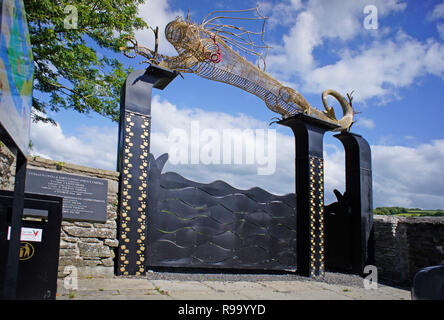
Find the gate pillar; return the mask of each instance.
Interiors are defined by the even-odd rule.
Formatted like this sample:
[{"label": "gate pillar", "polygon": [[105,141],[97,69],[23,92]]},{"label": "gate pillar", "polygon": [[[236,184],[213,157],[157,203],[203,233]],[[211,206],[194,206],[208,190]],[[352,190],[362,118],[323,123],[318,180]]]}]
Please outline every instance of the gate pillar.
[{"label": "gate pillar", "polygon": [[310,117],[304,114],[298,114],[277,122],[277,123],[291,128],[295,136],[296,152],[296,175],[297,217],[296,225],[297,235],[297,272],[301,275],[314,278],[323,277],[325,273],[324,248],[324,178],[323,151],[323,136],[326,131],[337,128],[337,126],[321,120]]},{"label": "gate pillar", "polygon": [[350,223],[351,227],[350,230],[344,230],[344,232],[351,232],[351,263],[353,273],[362,275],[366,265],[374,264],[374,245],[373,222],[372,178],[371,157],[371,150],[369,144],[362,136],[352,133],[347,132],[334,135],[343,144],[345,151],[345,160],[346,186],[345,191],[350,212],[351,218]]},{"label": "gate pillar", "polygon": [[151,104],[152,88],[163,89],[176,77],[178,73],[156,66],[151,65],[145,70],[137,70],[129,74],[121,90],[118,154],[117,169],[120,173],[119,188],[119,212],[117,229],[119,241],[116,257],[115,271],[116,275],[143,275],[145,271],[145,251],[147,194],[148,158],[150,146]]}]

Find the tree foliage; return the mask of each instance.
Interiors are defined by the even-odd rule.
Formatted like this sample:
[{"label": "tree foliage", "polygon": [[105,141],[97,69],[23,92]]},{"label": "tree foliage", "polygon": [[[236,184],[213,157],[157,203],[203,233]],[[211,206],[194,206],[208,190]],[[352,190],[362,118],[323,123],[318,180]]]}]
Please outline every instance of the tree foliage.
[{"label": "tree foliage", "polygon": [[439,209],[433,210],[425,210],[418,208],[414,208],[394,207],[378,207],[374,209],[374,214],[377,215],[389,215],[414,216],[444,216],[444,210]]},{"label": "tree foliage", "polygon": [[381,215],[394,215],[398,214],[407,213],[408,211],[408,209],[407,208],[399,207],[379,207],[375,209],[374,210],[374,214]]},{"label": "tree foliage", "polygon": [[[131,69],[123,66],[115,53],[119,51],[119,47],[126,45],[125,37],[133,35],[135,30],[142,29],[148,25],[137,15],[137,6],[145,0],[73,0],[69,1],[47,0],[24,0],[28,23],[35,67],[33,100],[32,105],[34,109],[45,114],[49,111],[58,111],[62,109],[72,109],[82,113],[93,111],[117,121],[119,114],[120,89],[127,74]],[[67,28],[65,23],[69,18],[69,11],[65,14],[65,8],[69,5],[75,6],[78,15],[77,28]],[[55,122],[50,118],[37,113],[33,113],[33,121],[46,121]]]}]

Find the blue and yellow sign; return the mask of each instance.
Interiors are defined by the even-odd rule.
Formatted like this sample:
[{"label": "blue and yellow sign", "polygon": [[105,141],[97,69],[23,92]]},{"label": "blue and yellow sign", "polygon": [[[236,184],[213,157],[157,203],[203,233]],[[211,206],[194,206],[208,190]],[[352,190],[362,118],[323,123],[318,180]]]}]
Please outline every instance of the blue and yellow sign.
[{"label": "blue and yellow sign", "polygon": [[1,23],[0,46],[0,123],[9,134],[23,154],[27,154],[28,150],[32,99],[33,71],[34,73],[33,58],[23,0],[2,0]]}]

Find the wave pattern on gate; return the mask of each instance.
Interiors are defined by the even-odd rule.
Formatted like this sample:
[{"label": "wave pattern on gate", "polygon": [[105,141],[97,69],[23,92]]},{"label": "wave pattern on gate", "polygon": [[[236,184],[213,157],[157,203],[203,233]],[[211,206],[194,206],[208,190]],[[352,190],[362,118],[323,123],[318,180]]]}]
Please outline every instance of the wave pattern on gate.
[{"label": "wave pattern on gate", "polygon": [[272,194],[258,187],[247,190],[237,189],[222,181],[217,181],[207,184],[191,181],[174,172],[160,173],[167,159],[167,155],[163,155],[156,160],[151,155],[150,164],[150,175],[148,180],[150,199],[148,217],[147,266],[202,268],[200,267],[269,270],[296,270],[296,194],[289,194],[282,196]]}]

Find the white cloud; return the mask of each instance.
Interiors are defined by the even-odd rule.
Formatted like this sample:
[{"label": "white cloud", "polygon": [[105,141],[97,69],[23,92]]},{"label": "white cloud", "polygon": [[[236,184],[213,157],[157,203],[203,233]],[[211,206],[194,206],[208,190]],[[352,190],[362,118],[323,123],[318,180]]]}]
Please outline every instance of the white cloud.
[{"label": "white cloud", "polygon": [[[418,207],[428,209],[444,208],[444,161],[444,140],[435,140],[428,144],[420,144],[415,147],[371,145],[372,157],[372,170],[374,207],[385,206]],[[327,147],[328,152],[324,153],[325,165],[326,203],[332,200],[331,191],[337,189],[342,192],[344,191],[344,163],[345,155],[343,150],[333,146]]]},{"label": "white cloud", "polygon": [[444,23],[438,23],[437,25],[437,29],[442,40],[444,40]]},{"label": "white cloud", "polygon": [[327,88],[333,87],[342,93],[354,91],[356,100],[365,100],[370,98],[377,97],[381,100],[396,96],[396,89],[413,84],[417,78],[429,74],[437,75],[442,77],[444,73],[444,45],[433,40],[423,43],[400,32],[394,40],[376,41],[367,47],[360,48],[356,51],[347,49],[341,52],[339,62],[313,69],[307,74],[303,88],[310,92],[319,92]]},{"label": "white cloud", "polygon": [[[372,145],[374,206],[397,206],[431,208],[444,208],[444,140],[436,140],[426,144],[420,144],[413,147],[390,145]],[[81,127],[78,135],[67,135],[60,126],[38,123],[31,126],[31,138],[34,144],[34,154],[56,160],[115,171],[117,154],[117,127],[113,128]],[[257,175],[257,168],[261,165],[233,164],[208,165],[202,164],[174,165],[168,162],[164,171],[175,171],[188,178],[200,182],[208,183],[218,179],[223,180],[238,188],[245,189],[257,186],[274,193],[283,194],[294,192],[295,186],[294,137],[289,129],[288,134],[277,133],[276,172],[268,176]],[[180,128],[188,132],[192,121],[199,121],[200,131],[209,128],[219,131],[225,129],[253,129],[268,128],[268,124],[248,116],[241,114],[234,116],[221,112],[210,112],[199,109],[181,109],[155,95],[152,101],[152,114],[153,118],[151,142],[151,151],[156,157],[170,151],[171,143],[168,139],[169,131]],[[327,143],[324,150],[325,176],[325,204],[335,201],[333,189],[344,191],[345,179],[345,158],[343,148]],[[252,143],[248,139],[245,144]]]},{"label": "white cloud", "polygon": [[444,2],[435,6],[431,13],[429,13],[428,18],[431,20],[436,20],[442,18],[444,18]]},{"label": "white cloud", "polygon": [[444,157],[444,140],[435,140],[428,144],[421,144],[416,147],[392,146],[372,146],[373,166],[373,174],[375,201],[382,206],[402,206],[407,207],[412,206],[433,209],[444,207],[444,164],[442,160]]},{"label": "white cloud", "polygon": [[422,59],[427,72],[433,75],[437,76],[444,77],[444,44],[439,42],[432,41],[428,41],[427,46],[428,46],[424,56]]},{"label": "white cloud", "polygon": [[84,126],[78,130],[79,134],[77,136],[71,135],[67,135],[58,124],[55,126],[51,124],[38,122],[40,123],[32,123],[31,128],[30,136],[34,146],[32,154],[59,161],[67,162],[81,165],[110,170],[116,170],[117,148],[117,128],[92,127]]},{"label": "white cloud", "polygon": [[284,0],[277,3],[273,3],[268,1],[264,1],[258,2],[258,5],[260,12],[268,16],[268,25],[267,29],[273,30],[276,25],[286,25],[290,24],[294,22],[293,17],[296,12],[303,8],[301,0]]},{"label": "white cloud", "polygon": [[318,25],[315,23],[316,19],[312,13],[308,12],[303,12],[298,15],[296,24],[290,31],[289,35],[284,35],[283,39],[285,56],[270,56],[270,65],[275,66],[275,62],[279,60],[283,61],[283,63],[291,68],[280,68],[280,70],[285,70],[285,72],[292,72],[296,71],[301,72],[305,72],[311,69],[315,66],[314,58],[312,53],[314,48],[322,43],[322,39],[319,35]]},{"label": "white cloud", "polygon": [[[278,133],[276,140],[278,153],[275,173],[270,176],[261,176],[257,174],[257,169],[265,166],[258,164],[246,164],[244,160],[242,164],[213,164],[209,165],[199,164],[174,164],[168,163],[164,170],[177,172],[190,179],[201,182],[211,182],[218,179],[223,180],[239,188],[249,188],[258,186],[270,191],[282,194],[294,192],[294,177],[287,172],[294,172],[294,161],[289,159],[294,159],[294,141],[292,137]],[[152,127],[151,152],[157,157],[162,154],[170,151],[171,141],[167,138],[172,129],[181,129],[188,134],[190,133],[190,126],[193,121],[198,121],[200,133],[207,129],[215,130],[223,136],[223,130],[232,129],[244,130],[249,129],[269,129],[268,124],[243,114],[239,114],[235,116],[220,112],[211,112],[200,109],[180,109],[166,100],[161,100],[158,96],[154,96],[152,103],[152,114],[153,122]],[[250,148],[254,141],[244,139],[244,148]],[[221,157],[227,150],[221,149]]]},{"label": "white cloud", "polygon": [[332,190],[336,189],[342,193],[344,192],[345,188],[345,154],[342,148],[340,149],[337,145],[324,143],[324,184],[325,182],[324,191],[324,200],[325,204],[329,204],[337,200]]},{"label": "white cloud", "polygon": [[368,118],[363,117],[359,117],[356,121],[356,124],[354,125],[369,129],[373,129],[376,126],[373,120]]},{"label": "white cloud", "polygon": [[[295,5],[294,10],[287,10],[287,20],[283,21],[295,21],[288,34],[284,35],[282,41],[283,43],[281,52],[270,54],[269,64],[274,72],[281,72],[285,70],[284,75],[288,76],[295,72],[306,72],[317,66],[313,53],[315,48],[323,44],[325,40],[333,39],[339,43],[350,40],[359,33],[368,32],[363,27],[363,20],[365,16],[363,12],[364,7],[369,3],[365,0],[359,1],[354,0],[348,1],[332,0],[328,1],[316,0],[311,0],[305,5],[304,10],[300,11],[300,1]],[[389,1],[373,1],[372,4],[376,6],[378,10],[378,16],[383,17],[394,11],[400,11],[404,10],[406,5],[396,0]],[[273,10],[271,16],[273,20]]]},{"label": "white cloud", "polygon": [[[444,44],[434,39],[418,40],[399,30],[395,33],[384,23],[384,18],[390,14],[405,10],[407,4],[398,0],[388,1],[374,1],[370,3],[378,9],[379,30],[366,30],[363,26],[365,15],[363,9],[369,1],[332,1],[310,0],[301,7],[299,2],[294,10],[288,12],[294,22],[290,25],[287,33],[282,36],[281,42],[270,54],[267,62],[268,70],[284,82],[295,83],[294,88],[304,92],[318,94],[329,87],[343,93],[355,91],[355,100],[362,101],[376,97],[382,103],[398,98],[398,89],[410,86],[423,77],[429,75],[444,77]],[[317,48],[322,48],[326,43],[336,51],[327,53],[335,60],[323,65],[315,53]],[[363,38],[365,45],[348,46],[348,42]],[[441,17],[441,5],[435,8],[432,17]],[[444,34],[444,27],[438,24],[438,30]],[[292,5],[287,1],[287,7]],[[285,20],[281,25],[286,25]]]},{"label": "white cloud", "polygon": [[[266,0],[259,3],[261,11],[269,15],[271,28],[277,24],[289,27],[288,31],[268,55],[267,68],[284,83],[293,83],[294,88],[304,92],[317,94],[330,87],[343,93],[356,91],[355,100],[362,101],[377,97],[382,104],[398,97],[397,89],[411,85],[419,78],[428,74],[443,76],[444,70],[444,45],[434,40],[421,42],[399,31],[393,39],[386,39],[389,28],[380,21],[378,30],[367,30],[362,26],[366,15],[363,11],[364,7],[369,4],[367,0],[352,0],[348,1],[332,0],[328,1],[312,0],[305,2],[298,0],[287,0],[275,3]],[[165,38],[163,30],[167,23],[179,15],[185,15],[182,11],[171,7],[167,1],[159,0],[150,0],[139,7],[139,14],[152,26],[160,26],[160,52],[174,56],[175,51]],[[379,21],[390,14],[405,11],[406,3],[399,0],[375,0],[370,3],[377,8]],[[329,53],[336,55],[336,61],[322,65],[314,53],[316,49],[324,45],[328,41],[337,42],[337,50]],[[151,30],[144,30],[136,34],[138,41],[152,48],[154,43]],[[354,40],[358,35],[367,37],[368,41],[366,46],[348,48],[347,42]],[[431,16],[440,18],[441,6],[437,5]]]},{"label": "white cloud", "polygon": [[[118,127],[110,128],[82,127],[73,135],[65,133],[60,125],[55,126],[42,123],[32,123],[31,138],[34,144],[33,154],[42,156],[50,159],[110,170],[116,170]],[[258,175],[258,168],[263,168],[267,165],[256,163],[247,165],[244,159],[241,164],[179,164],[175,165],[168,163],[164,170],[177,172],[190,179],[201,182],[211,182],[218,179],[223,180],[239,188],[249,188],[258,186],[270,191],[282,194],[294,192],[294,176],[287,173],[294,172],[294,161],[289,159],[294,159],[294,142],[292,137],[278,133],[276,139],[279,157],[277,159],[275,174],[271,175]],[[226,129],[236,129],[240,130],[253,129],[269,129],[268,123],[260,121],[251,117],[241,114],[234,116],[221,112],[210,112],[199,109],[180,109],[166,100],[161,100],[156,94],[152,101],[152,130],[150,151],[157,157],[170,151],[171,142],[168,138],[170,132],[175,129],[182,129],[189,134],[191,121],[198,121],[201,133],[206,129],[211,129],[221,133]],[[254,140],[248,138],[243,140],[244,158],[247,148],[254,150]],[[267,157],[268,145],[266,143],[265,152]],[[223,148],[221,153],[228,152]],[[206,144],[201,142],[201,146]]]},{"label": "white cloud", "polygon": [[[183,16],[183,11],[171,8],[167,0],[149,0],[138,6],[139,11],[138,14],[151,28],[159,27],[159,53],[166,54],[177,54],[173,46],[166,40],[164,30],[167,24],[173,20],[178,16]],[[135,34],[137,41],[141,44],[153,49],[154,47],[154,36],[152,31],[148,29],[144,30],[138,31]]]}]

